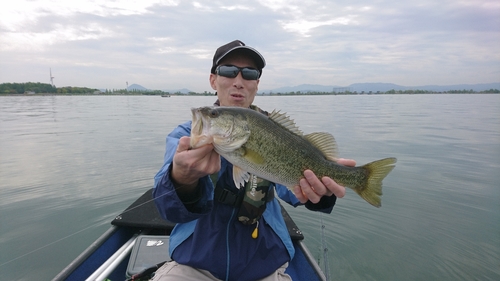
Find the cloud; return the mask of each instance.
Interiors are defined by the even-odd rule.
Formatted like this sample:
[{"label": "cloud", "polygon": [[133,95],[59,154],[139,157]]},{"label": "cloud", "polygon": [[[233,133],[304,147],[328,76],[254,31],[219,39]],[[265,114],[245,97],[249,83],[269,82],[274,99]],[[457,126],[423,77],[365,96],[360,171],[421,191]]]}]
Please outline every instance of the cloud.
[{"label": "cloud", "polygon": [[146,0],[142,1],[29,1],[19,0],[0,10],[0,82],[47,82],[49,68],[58,75],[55,81],[57,86],[69,85],[102,88],[123,88],[124,80],[154,89],[174,89],[187,88],[197,91],[211,90],[207,79],[214,51],[218,46],[238,38],[256,48],[264,55],[268,63],[261,79],[260,88],[264,89],[301,84],[346,85],[361,82],[387,82],[406,85],[473,83],[497,82],[500,71],[500,56],[497,49],[500,44],[500,4],[496,1],[481,0],[439,1],[424,0],[412,3],[388,1],[306,1],[264,0],[252,2],[220,0],[211,2]]},{"label": "cloud", "polygon": [[281,22],[283,29],[287,31],[296,32],[303,36],[308,37],[312,36],[309,33],[312,29],[323,26],[340,25],[345,25],[356,24],[356,21],[354,20],[355,16],[348,16],[346,17],[341,17],[334,19],[320,21],[302,20],[295,20],[288,22]]}]

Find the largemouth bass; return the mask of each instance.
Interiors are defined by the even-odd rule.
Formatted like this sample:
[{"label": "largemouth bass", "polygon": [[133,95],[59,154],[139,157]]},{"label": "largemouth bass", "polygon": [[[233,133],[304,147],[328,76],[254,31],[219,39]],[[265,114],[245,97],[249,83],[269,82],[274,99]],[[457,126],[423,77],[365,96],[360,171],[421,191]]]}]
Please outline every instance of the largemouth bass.
[{"label": "largemouth bass", "polygon": [[337,146],[334,138],[331,134],[321,132],[304,135],[297,127],[294,122],[283,113],[275,110],[268,116],[250,109],[238,107],[201,107],[192,109],[191,147],[196,148],[208,144],[213,144],[215,151],[233,164],[233,180],[237,187],[244,186],[244,182],[248,181],[250,173],[273,182],[292,188],[298,184],[306,169],[312,170],[320,179],[324,176],[330,177],[339,184],[351,188],[370,204],[377,207],[381,207],[382,181],[395,166],[396,158],[387,158],[369,163],[358,167],[348,167],[335,163],[338,158]]}]

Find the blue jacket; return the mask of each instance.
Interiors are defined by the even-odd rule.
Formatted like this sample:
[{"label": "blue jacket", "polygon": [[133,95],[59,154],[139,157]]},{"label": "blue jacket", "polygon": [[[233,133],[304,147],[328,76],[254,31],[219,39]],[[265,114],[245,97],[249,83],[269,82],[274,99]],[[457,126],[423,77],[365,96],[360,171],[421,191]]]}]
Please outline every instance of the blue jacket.
[{"label": "blue jacket", "polygon": [[[198,187],[202,193],[201,199],[193,205],[185,205],[178,197],[170,177],[171,165],[179,140],[183,136],[189,136],[191,129],[191,120],[177,127],[167,136],[164,164],[155,177],[155,187],[153,191],[153,197],[156,205],[162,217],[177,224],[172,231],[170,238],[170,256],[179,263],[210,271],[217,278],[224,280],[254,280],[263,278],[271,274],[286,262],[290,261],[294,254],[294,248],[281,213],[279,202],[276,198],[267,203],[266,209],[259,221],[258,227],[259,235],[255,240],[251,236],[256,226],[243,224],[237,221],[238,208],[220,203],[213,199],[214,187],[209,176],[201,178]],[[232,180],[232,164],[222,158],[217,185],[221,184],[233,192],[238,192]],[[329,213],[334,207],[336,196],[322,198],[318,204],[306,203],[306,208]],[[276,193],[280,198],[294,206],[300,205],[299,201],[285,186],[275,185]]]}]

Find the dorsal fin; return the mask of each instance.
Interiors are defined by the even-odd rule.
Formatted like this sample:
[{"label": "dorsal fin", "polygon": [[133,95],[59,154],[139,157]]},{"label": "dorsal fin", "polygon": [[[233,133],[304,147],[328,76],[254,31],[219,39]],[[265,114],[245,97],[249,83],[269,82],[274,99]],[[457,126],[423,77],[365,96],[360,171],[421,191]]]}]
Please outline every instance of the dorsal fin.
[{"label": "dorsal fin", "polygon": [[315,132],[317,133],[312,133],[304,136],[304,138],[308,140],[311,144],[320,150],[327,159],[333,161],[337,161],[339,157],[338,148],[336,142],[334,138],[331,134],[324,132]]},{"label": "dorsal fin", "polygon": [[277,124],[295,134],[300,136],[304,136],[301,130],[297,127],[294,121],[287,116],[286,117],[286,113],[280,113],[280,111],[278,111],[274,110],[269,116],[269,118]]}]

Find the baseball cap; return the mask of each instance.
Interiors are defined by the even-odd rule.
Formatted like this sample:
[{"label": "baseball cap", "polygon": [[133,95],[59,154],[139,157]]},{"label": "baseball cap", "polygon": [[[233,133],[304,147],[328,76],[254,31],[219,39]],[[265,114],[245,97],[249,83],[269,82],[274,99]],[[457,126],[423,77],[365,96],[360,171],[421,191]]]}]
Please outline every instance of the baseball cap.
[{"label": "baseball cap", "polygon": [[261,73],[266,64],[264,59],[262,55],[258,51],[251,47],[245,45],[242,41],[238,40],[233,41],[228,43],[218,48],[215,53],[213,58],[213,62],[211,70],[211,73],[215,73],[216,68],[222,59],[230,53],[236,50],[243,50],[248,53],[249,56],[253,59]]}]

